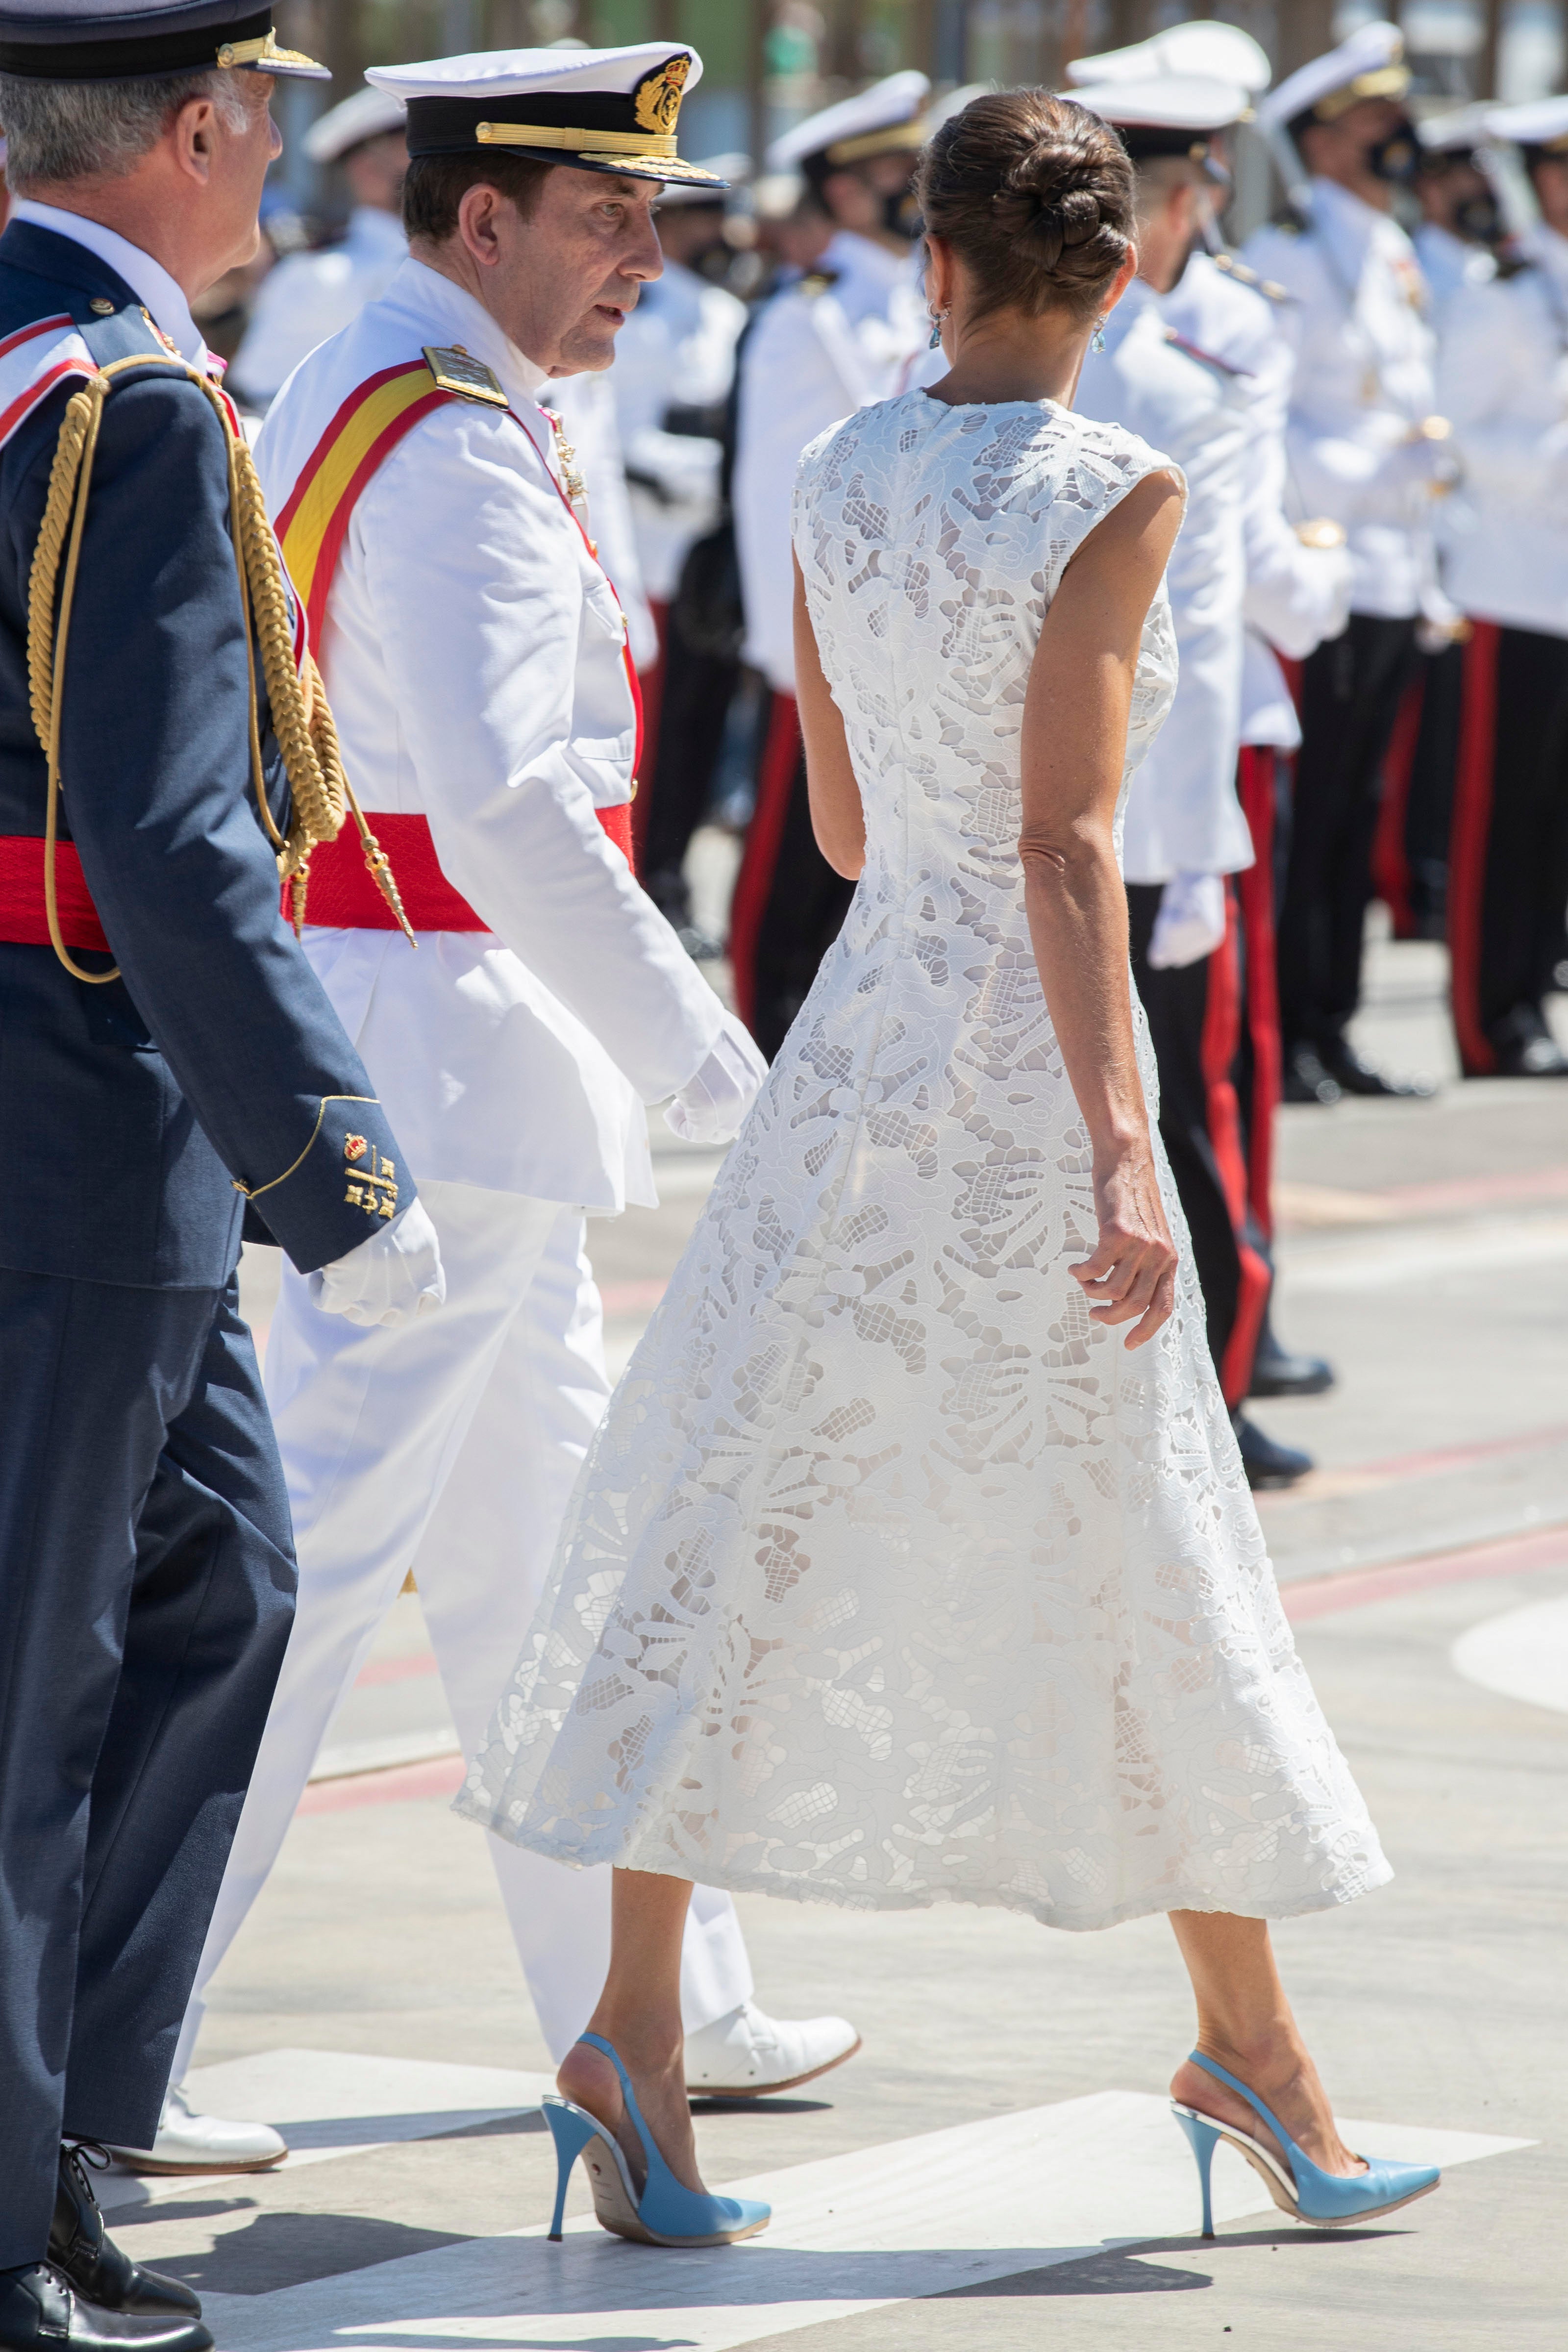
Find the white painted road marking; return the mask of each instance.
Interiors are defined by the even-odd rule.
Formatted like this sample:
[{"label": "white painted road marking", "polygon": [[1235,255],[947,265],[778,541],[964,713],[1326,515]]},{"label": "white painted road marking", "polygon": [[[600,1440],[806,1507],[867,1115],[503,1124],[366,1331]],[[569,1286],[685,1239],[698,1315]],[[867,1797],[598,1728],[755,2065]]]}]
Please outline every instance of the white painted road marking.
[{"label": "white painted road marking", "polygon": [[1457,1671],[1476,1685],[1541,1707],[1568,1713],[1568,1594],[1500,1613],[1470,1629],[1454,1643],[1450,1656]]}]

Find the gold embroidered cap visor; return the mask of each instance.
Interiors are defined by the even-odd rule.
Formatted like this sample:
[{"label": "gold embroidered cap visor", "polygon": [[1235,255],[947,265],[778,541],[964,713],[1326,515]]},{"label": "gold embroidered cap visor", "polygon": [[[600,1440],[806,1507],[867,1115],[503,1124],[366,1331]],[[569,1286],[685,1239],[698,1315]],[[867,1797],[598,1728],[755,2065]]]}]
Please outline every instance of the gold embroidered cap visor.
[{"label": "gold embroidered cap visor", "polygon": [[[444,89],[438,94],[409,89],[401,77],[413,78],[421,68],[386,68],[370,77],[387,89],[406,88],[408,147],[411,157],[494,152],[601,173],[724,190],[729,184],[711,169],[683,160],[677,152],[677,121],[684,89],[701,69],[692,52],[654,50],[630,88],[620,90],[588,88],[579,75],[545,78],[531,88]],[[563,53],[574,64],[588,65],[591,53]],[[479,68],[487,61],[477,58],[465,62]]]},{"label": "gold embroidered cap visor", "polygon": [[68,6],[28,5],[28,0],[0,5],[0,74],[71,83],[159,78],[224,68],[257,71],[291,79],[330,79],[329,69],[305,54],[279,45],[274,29],[272,6],[257,8],[241,0],[119,0],[119,4]]}]

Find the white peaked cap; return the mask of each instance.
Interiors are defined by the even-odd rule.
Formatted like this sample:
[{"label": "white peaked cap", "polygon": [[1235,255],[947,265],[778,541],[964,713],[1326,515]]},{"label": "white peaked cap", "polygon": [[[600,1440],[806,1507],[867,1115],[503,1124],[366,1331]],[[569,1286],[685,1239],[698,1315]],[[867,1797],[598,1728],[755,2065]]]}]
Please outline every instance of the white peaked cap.
[{"label": "white peaked cap", "polygon": [[925,74],[911,69],[891,75],[866,89],[801,121],[772,142],[766,154],[766,167],[770,173],[796,169],[809,158],[825,154],[831,163],[850,163],[868,154],[923,145],[927,129],[925,113],[931,86]]},{"label": "white peaked cap", "polygon": [[1272,78],[1272,65],[1260,45],[1240,27],[1211,19],[1197,19],[1173,25],[1141,43],[1071,61],[1065,69],[1070,84],[1097,85],[1122,80],[1142,81],[1157,73],[1203,77],[1237,84],[1252,95],[1266,89]]},{"label": "white peaked cap", "polygon": [[1488,102],[1478,102],[1437,115],[1429,115],[1416,122],[1417,137],[1422,148],[1430,152],[1466,152],[1481,145],[1490,134],[1490,119],[1497,110]]},{"label": "white peaked cap", "polygon": [[1250,111],[1249,92],[1236,82],[1191,74],[1158,73],[1139,80],[1117,79],[1075,88],[1064,94],[1118,129],[1164,131],[1200,134],[1223,129],[1242,120]]},{"label": "white peaked cap", "polygon": [[1557,96],[1517,105],[1487,109],[1484,131],[1488,136],[1522,145],[1553,148],[1568,138],[1568,96]]},{"label": "white peaked cap", "polygon": [[1265,129],[1287,124],[1328,100],[1339,98],[1342,110],[1365,97],[1403,97],[1410,79],[1404,63],[1404,42],[1399,28],[1386,21],[1364,25],[1332,51],[1298,69],[1270,92],[1259,107],[1259,120]]},{"label": "white peaked cap", "polygon": [[416,98],[483,100],[530,94],[562,96],[573,91],[631,94],[648,72],[674,55],[685,55],[691,59],[685,88],[694,89],[703,75],[700,58],[685,45],[654,42],[604,48],[549,47],[488,52],[367,69],[366,80],[380,89],[394,91],[406,101]]},{"label": "white peaked cap", "polygon": [[373,87],[406,100],[411,156],[505,152],[532,160],[638,178],[722,187],[720,178],[677,155],[676,124],[683,97],[702,77],[701,59],[688,45],[664,41],[601,48],[561,47],[496,51],[373,68],[365,77]]},{"label": "white peaked cap", "polygon": [[367,86],[322,114],[310,125],[302,141],[304,152],[311,162],[320,164],[331,163],[364,142],[404,128],[406,109],[402,99],[392,92]]}]

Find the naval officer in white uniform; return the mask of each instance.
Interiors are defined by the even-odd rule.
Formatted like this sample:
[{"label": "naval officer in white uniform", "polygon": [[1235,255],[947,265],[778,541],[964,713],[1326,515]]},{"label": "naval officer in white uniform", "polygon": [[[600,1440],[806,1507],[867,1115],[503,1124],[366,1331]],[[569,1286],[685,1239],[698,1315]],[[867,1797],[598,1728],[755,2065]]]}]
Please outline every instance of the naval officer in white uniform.
[{"label": "naval officer in white uniform", "polygon": [[263,414],[292,370],[312,349],[351,321],[364,305],[382,293],[407,253],[400,215],[400,193],[407,159],[402,103],[395,94],[366,86],[324,113],[304,135],[303,151],[319,167],[340,166],[353,203],[341,241],[321,249],[286,256],[261,282],[249,324],[231,368],[230,388],[247,408]]},{"label": "naval officer in white uniform", "polygon": [[[619,325],[660,263],[649,207],[659,181],[690,171],[674,154],[680,91],[701,69],[690,50],[663,42],[606,51],[529,51],[384,69],[377,79],[409,101],[408,261],[385,296],[298,370],[263,433],[257,459],[332,690],[345,756],[382,845],[392,850],[418,952],[381,916],[354,856],[313,867],[307,950],[345,1024],[383,1079],[448,1268],[444,1346],[399,1348],[400,1331],[370,1328],[322,1342],[299,1285],[285,1282],[267,1368],[302,1565],[297,1625],[202,1968],[204,1984],[269,1871],[333,1710],[411,1569],[460,1738],[476,1747],[495,1706],[498,1676],[525,1637],[562,1510],[609,1391],[581,1220],[653,1199],[644,1106],[673,1095],[676,1132],[715,1145],[734,1135],[761,1081],[762,1063],[643,892],[607,832],[625,826],[637,724],[622,612],[593,551],[591,518],[536,397],[546,379],[609,365]],[[758,2092],[805,2078],[849,2054],[857,2038],[839,2019],[776,2024],[760,2011],[729,1898],[698,1895],[684,1975],[689,2080],[701,2091]],[[490,1842],[509,1918],[548,2043],[559,2054],[580,2031],[607,1948],[609,1874],[572,1873]]]},{"label": "naval officer in white uniform", "polygon": [[1456,290],[1443,316],[1437,391],[1465,466],[1464,509],[1447,541],[1446,586],[1474,627],[1464,652],[1468,724],[1461,730],[1448,904],[1452,1003],[1462,1064],[1469,1076],[1568,1076],[1568,1058],[1547,1021],[1543,1000],[1557,985],[1568,899],[1568,98],[1560,96],[1490,113],[1487,136],[1515,147],[1541,216],[1513,240],[1496,276]]},{"label": "naval officer in white uniform", "polygon": [[1375,1070],[1353,1047],[1346,1031],[1359,1002],[1362,943],[1383,763],[1402,698],[1414,675],[1418,620],[1449,613],[1437,583],[1433,501],[1452,483],[1454,466],[1436,404],[1427,295],[1409,237],[1391,215],[1394,187],[1417,169],[1418,142],[1403,104],[1409,79],[1396,27],[1376,23],[1288,78],[1257,110],[1291,176],[1292,212],[1249,240],[1243,258],[1295,297],[1291,316],[1297,356],[1287,441],[1292,482],[1307,513],[1335,519],[1345,528],[1354,570],[1349,626],[1308,658],[1302,682],[1302,743],[1297,769],[1290,854],[1281,914],[1279,967],[1288,1099],[1331,1102],[1340,1093],[1405,1095],[1429,1091]]},{"label": "naval officer in white uniform", "polygon": [[773,696],[754,815],[732,906],[730,950],[739,1006],[767,1054],[777,1051],[841,926],[853,890],[822,859],[811,832],[794,689],[790,509],[797,464],[807,443],[855,408],[903,390],[908,368],[927,342],[912,186],[916,156],[928,133],[926,77],[904,70],[797,125],[768,151],[769,174],[799,173],[833,233],[809,271],[783,285],[758,317],[741,351],[732,499],[746,631],[745,658],[764,676]]}]

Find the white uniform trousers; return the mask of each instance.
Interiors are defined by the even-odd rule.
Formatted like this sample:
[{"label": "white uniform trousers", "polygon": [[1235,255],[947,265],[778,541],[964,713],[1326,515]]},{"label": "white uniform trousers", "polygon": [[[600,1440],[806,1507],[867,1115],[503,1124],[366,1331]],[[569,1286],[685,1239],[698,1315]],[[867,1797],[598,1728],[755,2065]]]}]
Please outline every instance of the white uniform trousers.
[{"label": "white uniform trousers", "polygon": [[[397,1328],[363,1328],[319,1312],[287,1265],[267,1356],[266,1381],[288,1486],[300,1566],[297,1617],[185,2021],[172,2080],[184,2078],[203,2017],[204,1989],[270,1873],[335,1710],[357,1676],[381,1622],[413,1570],[445,1695],[465,1755],[476,1749],[530,1624],[576,1475],[608,1398],[600,1301],[585,1255],[582,1217],[553,1204],[460,1184],[423,1181],[419,1192],[439,1232],[449,1291],[443,1308]],[[609,1871],[574,1871],[491,1837],[486,1840],[545,2041],[558,2060],[584,2027],[609,1958]],[[753,1978],[729,1896],[695,1888],[685,1934],[682,1985],[685,2024],[693,2032],[750,1999]]]}]

